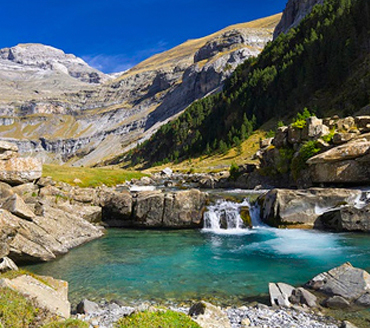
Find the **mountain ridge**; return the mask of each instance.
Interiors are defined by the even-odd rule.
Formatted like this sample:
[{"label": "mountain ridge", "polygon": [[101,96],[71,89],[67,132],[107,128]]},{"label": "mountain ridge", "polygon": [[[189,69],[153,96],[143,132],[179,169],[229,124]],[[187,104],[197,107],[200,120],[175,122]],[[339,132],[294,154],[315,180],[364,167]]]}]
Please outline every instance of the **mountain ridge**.
[{"label": "mountain ridge", "polygon": [[[94,87],[78,88],[74,91],[51,97],[37,97],[18,102],[0,103],[0,139],[16,141],[22,153],[40,157],[49,162],[68,163],[76,165],[91,165],[123,151],[133,143],[146,138],[169,119],[183,110],[193,101],[219,89],[225,80],[240,63],[251,56],[257,55],[272,37],[273,28],[280,18],[280,14],[274,16],[245,24],[245,28],[235,28],[244,24],[238,24],[212,34],[211,37],[185,42],[188,52],[182,57],[183,45],[152,57],[116,78]],[[195,52],[206,45],[205,58],[198,62],[194,61]],[[198,47],[188,47],[193,44],[199,42]],[[254,34],[253,38],[247,36]]]}]

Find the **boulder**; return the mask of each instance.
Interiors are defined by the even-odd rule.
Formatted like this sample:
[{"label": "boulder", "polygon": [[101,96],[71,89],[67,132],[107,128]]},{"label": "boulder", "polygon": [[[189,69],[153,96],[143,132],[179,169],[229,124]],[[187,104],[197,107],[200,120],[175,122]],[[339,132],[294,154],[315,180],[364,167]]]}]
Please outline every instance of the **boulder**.
[{"label": "boulder", "polygon": [[347,321],[343,321],[340,327],[341,328],[356,328],[358,327],[353,324]]},{"label": "boulder", "polygon": [[311,117],[306,119],[306,126],[302,129],[301,136],[302,140],[310,140],[314,139],[315,140],[319,138],[324,135],[326,135],[330,133],[330,129],[325,125],[323,124],[323,120],[316,117]]},{"label": "boulder", "polygon": [[290,307],[291,305],[289,299],[291,296],[294,289],[294,287],[284,283],[269,283],[269,289],[270,301],[272,306],[286,307]]},{"label": "boulder", "polygon": [[279,127],[276,132],[272,143],[275,147],[279,148],[286,147],[287,145],[288,139],[287,141],[288,135],[288,127],[284,126],[285,127]]},{"label": "boulder", "polygon": [[370,159],[364,156],[360,158],[355,160],[349,160],[316,164],[310,165],[309,170],[312,181],[317,184],[338,184],[357,185],[361,185],[370,183]]},{"label": "boulder", "polygon": [[350,133],[335,133],[332,140],[335,145],[340,145],[346,143],[350,141],[356,137],[356,134]]},{"label": "boulder", "polygon": [[89,299],[85,299],[78,303],[78,304],[76,309],[77,313],[84,314],[93,314],[99,311],[99,306],[97,303],[87,300]]},{"label": "boulder", "polygon": [[8,183],[12,185],[16,185],[31,182],[40,178],[42,174],[42,162],[35,158],[13,158],[6,160],[0,160],[0,180]]},{"label": "boulder", "polygon": [[370,218],[369,214],[370,210],[370,204],[369,204],[361,208],[358,208],[351,206],[342,207],[338,209],[322,214],[318,219],[316,225],[320,228],[340,232],[347,231],[351,231],[370,232]]},{"label": "boulder", "polygon": [[203,301],[196,304],[191,307],[189,311],[189,314],[198,325],[203,328],[231,328],[231,324],[226,312],[222,311],[220,308],[213,305],[209,303]]},{"label": "boulder", "polygon": [[151,227],[163,227],[163,218],[165,195],[162,191],[146,191],[138,193],[134,204],[133,213],[134,225],[140,226]]},{"label": "boulder", "polygon": [[19,270],[17,266],[10,258],[6,257],[0,259],[0,273],[6,272],[9,271],[17,271]]},{"label": "boulder", "polygon": [[309,307],[313,308],[317,307],[317,297],[310,292],[305,289],[301,287],[293,290],[290,297],[289,296],[289,301],[293,304],[307,305]]},{"label": "boulder", "polygon": [[287,139],[288,143],[292,145],[300,143],[302,139],[301,140],[302,129],[293,127],[290,124],[287,131],[288,135]]},{"label": "boulder", "polygon": [[73,214],[78,213],[80,217],[87,221],[91,223],[98,223],[102,221],[102,208],[99,206],[92,206],[94,205],[87,206],[83,206],[75,204],[76,205],[68,204],[64,204],[57,207],[62,210],[71,214]]},{"label": "boulder", "polygon": [[339,296],[350,302],[356,301],[358,299],[362,296],[370,292],[370,275],[365,271],[359,268],[355,268],[349,263],[345,263],[345,264],[323,273],[319,274],[307,283],[306,286],[315,290],[323,293],[331,297],[335,296]]},{"label": "boulder", "polygon": [[25,184],[24,184],[13,187],[13,192],[20,196],[26,203],[31,202],[33,202],[38,195],[39,193],[39,189],[38,185],[31,183],[27,183]]},{"label": "boulder", "polygon": [[14,152],[18,152],[18,148],[16,144],[0,140],[0,153],[9,152],[7,151]]},{"label": "boulder", "polygon": [[89,205],[93,204],[97,204],[98,201],[96,189],[92,188],[73,188],[70,193],[71,203],[75,203],[84,205],[85,204],[89,204]]},{"label": "boulder", "polygon": [[23,219],[30,220],[31,220],[36,216],[28,205],[24,203],[23,199],[17,194],[14,194],[7,199],[1,207],[7,210],[13,214]]},{"label": "boulder", "polygon": [[14,191],[11,186],[3,182],[0,182],[0,204],[2,204],[4,200],[5,200],[10,197],[14,194]]},{"label": "boulder", "polygon": [[312,157],[306,163],[310,165],[317,164],[323,164],[354,159],[356,159],[362,156],[366,155],[370,153],[370,142],[365,139],[358,139],[339,146],[333,148],[325,152]]},{"label": "boulder", "polygon": [[9,212],[3,209],[0,209],[0,258],[2,258],[8,255],[9,253],[9,248],[8,244],[13,240],[17,233],[20,227],[19,223],[20,219],[16,217]]},{"label": "boulder", "polygon": [[342,131],[348,131],[352,128],[356,126],[356,123],[354,118],[350,116],[345,118],[335,120],[335,124],[334,126],[337,130]]},{"label": "boulder", "polygon": [[58,256],[66,253],[70,249],[97,238],[101,237],[103,233],[99,228],[94,226],[82,218],[79,213],[72,214],[60,209],[52,207],[49,205],[39,205],[40,207],[37,211],[39,215],[33,218],[32,222],[23,220],[19,220],[19,228],[16,235],[10,244],[10,252],[9,257],[18,263],[29,262],[50,261]]},{"label": "boulder", "polygon": [[23,275],[12,279],[0,279],[0,286],[3,287],[9,288],[18,292],[28,298],[33,300],[38,306],[47,310],[57,316],[64,318],[70,318],[70,304],[68,300],[68,283],[64,281],[55,279],[50,277],[39,277],[42,279],[38,279],[28,275]]},{"label": "boulder", "polygon": [[202,222],[204,209],[208,198],[207,194],[195,189],[166,194],[164,200],[163,223],[163,227],[170,228],[200,227]]},{"label": "boulder", "polygon": [[102,215],[103,221],[107,223],[112,227],[114,226],[119,227],[123,227],[131,224],[131,217],[133,205],[133,200],[131,194],[127,191],[117,192],[109,190],[101,190],[98,195],[98,205],[102,207]]},{"label": "boulder", "polygon": [[286,189],[274,189],[259,198],[259,202],[261,206],[261,217],[262,221],[272,226],[304,225],[308,227],[314,227],[316,221],[320,215],[330,209],[342,206],[344,204],[354,204],[361,196],[361,190],[333,188],[311,188],[309,189],[300,189],[296,190]]},{"label": "boulder", "polygon": [[370,116],[359,116],[355,118],[355,120],[356,124],[359,130],[363,132],[369,132],[370,130]]}]

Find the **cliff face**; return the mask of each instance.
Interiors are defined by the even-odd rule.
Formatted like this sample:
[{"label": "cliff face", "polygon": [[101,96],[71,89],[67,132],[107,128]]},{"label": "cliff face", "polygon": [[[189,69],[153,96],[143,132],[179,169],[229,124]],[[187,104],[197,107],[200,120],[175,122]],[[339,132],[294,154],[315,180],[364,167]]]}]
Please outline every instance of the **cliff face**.
[{"label": "cliff face", "polygon": [[[239,64],[251,56],[258,55],[267,42],[271,40],[274,27],[280,19],[280,14],[248,23],[235,25],[203,38],[189,41],[164,53],[152,57],[114,79],[83,65],[83,61],[71,55],[66,55],[60,50],[54,49],[51,60],[50,53],[32,55],[33,48],[18,54],[23,50],[4,49],[0,51],[0,79],[3,74],[8,78],[6,90],[0,86],[0,138],[15,141],[18,145],[21,152],[40,157],[49,162],[64,162],[69,161],[75,165],[91,165],[112,157],[128,149],[137,143],[146,139],[168,120],[177,115],[194,101],[222,88],[223,82]],[[22,79],[17,72],[25,74],[27,85],[22,85],[18,96],[9,98],[10,90]],[[8,68],[17,65],[9,82]],[[48,75],[52,75],[52,81],[48,80]],[[25,73],[32,69],[32,74]]]},{"label": "cliff face", "polygon": [[298,25],[301,20],[308,14],[310,13],[313,7],[317,4],[322,4],[325,0],[289,0],[283,13],[282,19],[276,27],[273,35],[275,40],[281,33],[286,33],[292,28]]}]

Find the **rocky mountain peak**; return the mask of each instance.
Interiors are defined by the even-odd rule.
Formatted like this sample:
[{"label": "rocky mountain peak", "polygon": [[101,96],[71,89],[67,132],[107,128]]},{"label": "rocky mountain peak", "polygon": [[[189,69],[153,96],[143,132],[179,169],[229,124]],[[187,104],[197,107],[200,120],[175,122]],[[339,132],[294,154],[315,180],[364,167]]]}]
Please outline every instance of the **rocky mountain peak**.
[{"label": "rocky mountain peak", "polygon": [[31,43],[19,44],[16,46],[9,48],[0,49],[0,63],[1,67],[8,67],[18,71],[25,71],[30,69],[34,70],[37,69],[46,71],[48,70],[66,74],[83,82],[92,83],[100,83],[105,81],[109,78],[105,74],[91,67],[81,59],[71,54],[65,54],[62,50],[46,45]]},{"label": "rocky mountain peak", "polygon": [[286,7],[283,13],[282,19],[276,27],[274,33],[274,40],[282,33],[286,33],[292,28],[298,25],[303,18],[310,13],[313,7],[317,4],[322,4],[325,0],[288,0]]}]

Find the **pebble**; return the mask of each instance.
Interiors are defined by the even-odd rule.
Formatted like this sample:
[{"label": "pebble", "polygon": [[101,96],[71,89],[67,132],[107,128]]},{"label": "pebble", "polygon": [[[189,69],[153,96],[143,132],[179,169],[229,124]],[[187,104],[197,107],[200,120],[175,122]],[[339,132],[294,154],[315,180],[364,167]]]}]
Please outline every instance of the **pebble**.
[{"label": "pebble", "polygon": [[[256,306],[245,306],[238,308],[229,308],[224,310],[227,314],[232,328],[258,327],[263,328],[339,328],[340,324],[332,318],[320,316],[316,314],[292,309],[287,310],[283,309],[278,309],[259,304]],[[90,324],[90,328],[113,328],[115,322],[122,317],[127,316],[136,311],[143,311],[154,307],[150,303],[144,303],[135,307],[125,306],[121,304],[105,302],[99,304],[99,311],[85,315],[77,314],[75,317]],[[168,307],[171,310],[187,314],[190,309],[186,306],[176,307],[174,304]]]}]

